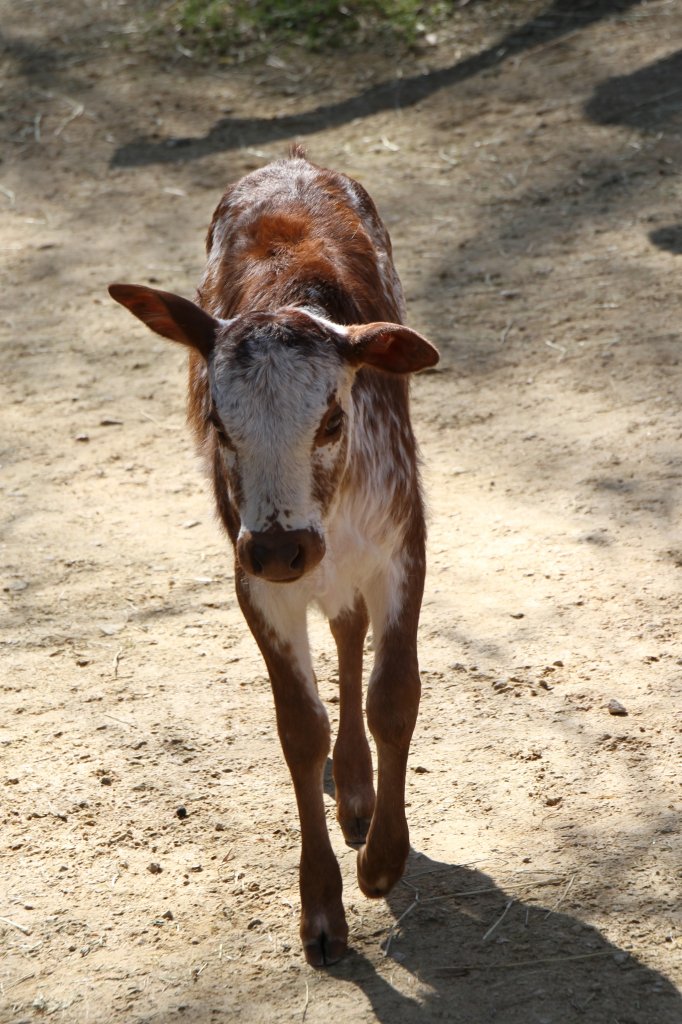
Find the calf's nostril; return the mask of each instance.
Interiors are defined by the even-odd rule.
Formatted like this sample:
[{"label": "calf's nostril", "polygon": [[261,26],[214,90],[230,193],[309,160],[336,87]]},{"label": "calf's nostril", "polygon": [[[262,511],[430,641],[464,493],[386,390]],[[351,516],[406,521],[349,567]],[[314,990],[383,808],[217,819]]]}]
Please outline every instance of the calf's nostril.
[{"label": "calf's nostril", "polygon": [[251,561],[253,572],[257,575],[262,575],[264,571],[265,562],[267,558],[267,553],[264,548],[254,545],[251,549]]},{"label": "calf's nostril", "polygon": [[305,555],[303,547],[299,545],[289,563],[291,569],[302,572],[305,565]]}]

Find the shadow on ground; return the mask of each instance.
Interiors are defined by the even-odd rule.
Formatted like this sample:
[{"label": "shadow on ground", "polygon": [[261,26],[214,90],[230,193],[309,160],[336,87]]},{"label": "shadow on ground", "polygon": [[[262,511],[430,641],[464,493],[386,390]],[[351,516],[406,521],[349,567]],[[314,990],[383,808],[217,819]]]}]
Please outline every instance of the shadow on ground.
[{"label": "shadow on ground", "polygon": [[112,158],[112,166],[132,167],[153,163],[174,163],[191,161],[215,153],[303,136],[347,124],[357,118],[364,118],[382,111],[410,107],[444,88],[453,86],[495,67],[536,46],[553,41],[638,4],[641,0],[599,0],[587,4],[555,0],[547,9],[501,38],[494,46],[443,69],[396,79],[373,86],[355,96],[336,103],[319,105],[308,112],[268,118],[249,118],[229,117],[220,119],[204,136],[160,139],[139,138],[118,148]]},{"label": "shadow on ground", "polygon": [[[668,979],[609,942],[600,932],[560,909],[562,894],[566,895],[566,880],[531,873],[518,875],[518,884],[510,892],[498,887],[490,876],[466,867],[437,862],[413,851],[404,880],[388,898],[397,923],[386,952],[419,982],[419,1000],[406,996],[380,978],[369,961],[355,952],[335,972],[335,976],[359,987],[367,996],[379,1022],[395,1022],[438,1019],[464,1024],[486,1024],[497,1019],[508,1024],[574,1024],[581,1019],[596,1024],[676,1024],[682,1017],[682,998]],[[524,895],[551,893],[546,906],[525,902]]]},{"label": "shadow on ground", "polygon": [[682,254],[682,224],[675,224],[656,229],[649,234],[650,241],[659,248],[672,254],[677,255]]},{"label": "shadow on ground", "polygon": [[647,133],[675,129],[682,131],[682,50],[628,75],[611,77],[600,85],[584,108],[586,116],[599,125],[625,125]]},{"label": "shadow on ground", "polygon": [[[403,879],[386,900],[396,920],[382,946],[383,954],[413,976],[416,995],[404,994],[378,974],[369,958],[352,948],[347,959],[332,969],[333,977],[358,987],[371,1003],[377,1022],[412,1024],[418,1014],[420,1020],[445,1020],[458,1024],[487,1024],[498,1019],[506,1024],[569,1024],[582,1020],[594,1024],[677,1024],[682,1018],[682,996],[667,978],[639,961],[633,954],[610,943],[596,928],[561,910],[572,888],[572,878],[530,869],[517,872],[513,886],[499,887],[490,876],[466,866],[437,862],[413,850]],[[325,793],[334,798],[332,762],[327,760],[324,783]]]},{"label": "shadow on ground", "polygon": [[[387,899],[396,921],[382,944],[382,952],[393,969],[378,971],[373,958],[352,946],[346,958],[333,967],[318,972],[302,968],[315,992],[305,1004],[302,1018],[321,1020],[320,1003],[339,997],[339,986],[352,986],[368,1001],[371,1012],[354,1003],[353,1019],[364,1020],[367,1011],[378,1024],[446,1021],[450,1024],[588,1024],[678,1024],[682,1017],[682,997],[668,978],[611,942],[599,931],[565,910],[571,880],[536,871],[520,872],[503,888],[492,877],[470,867],[439,862],[412,850],[405,877]],[[199,999],[184,1002],[182,1019],[202,1024],[219,1019],[234,1019],[242,1010],[249,1021],[253,1007],[240,1007],[233,994],[226,991],[223,1003],[208,1005]],[[144,1021],[165,1024],[172,1016],[166,1008]],[[359,933],[356,940],[361,943],[367,938]]]}]

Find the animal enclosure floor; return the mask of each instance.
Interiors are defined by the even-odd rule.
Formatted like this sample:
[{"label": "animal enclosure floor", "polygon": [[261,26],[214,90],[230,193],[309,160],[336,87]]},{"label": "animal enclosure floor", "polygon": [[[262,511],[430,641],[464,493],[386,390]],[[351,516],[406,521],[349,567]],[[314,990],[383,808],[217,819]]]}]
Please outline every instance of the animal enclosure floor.
[{"label": "animal enclosure floor", "polygon": [[[317,57],[295,49],[237,66],[203,64],[163,39],[151,50],[141,3],[2,0],[0,180],[0,329],[2,333],[0,754],[0,1024],[48,1020],[76,1024],[448,1022],[474,1024],[680,1024],[682,1017],[681,679],[680,584],[682,580],[680,368],[682,209],[682,11],[673,1],[467,4],[437,40],[397,63],[384,53]],[[191,295],[202,269],[204,233],[225,184],[285,151],[298,138],[314,160],[351,173],[368,188],[389,228],[413,326],[441,348],[441,365],[413,381],[413,408],[430,510],[429,566],[421,629],[422,705],[407,775],[412,852],[405,879],[385,902],[362,897],[328,797],[329,824],[343,872],[352,954],[327,973],[307,968],[298,945],[298,832],[292,789],[277,742],[268,679],[233,597],[231,559],[184,422],[185,355],[132,323],[105,293],[109,281],[135,281]],[[320,691],[334,724],[338,708],[332,643],[323,622],[311,619]]]}]

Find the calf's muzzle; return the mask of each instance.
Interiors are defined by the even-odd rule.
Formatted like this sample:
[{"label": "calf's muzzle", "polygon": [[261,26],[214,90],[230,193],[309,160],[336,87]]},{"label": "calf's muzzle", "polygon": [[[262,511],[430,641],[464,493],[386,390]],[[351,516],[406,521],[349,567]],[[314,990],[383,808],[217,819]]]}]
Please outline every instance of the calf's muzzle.
[{"label": "calf's muzzle", "polygon": [[325,553],[325,540],[317,531],[306,529],[286,530],[281,527],[273,527],[266,531],[258,532],[245,531],[240,537],[237,543],[237,555],[242,568],[252,576],[273,582],[292,582],[300,578],[318,565]]}]

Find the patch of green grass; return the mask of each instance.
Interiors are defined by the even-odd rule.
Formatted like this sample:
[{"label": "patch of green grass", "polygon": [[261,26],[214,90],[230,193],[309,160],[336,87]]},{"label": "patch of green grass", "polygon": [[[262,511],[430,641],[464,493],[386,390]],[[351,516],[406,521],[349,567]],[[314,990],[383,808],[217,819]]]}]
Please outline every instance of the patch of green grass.
[{"label": "patch of green grass", "polygon": [[335,50],[381,38],[410,46],[458,5],[459,0],[437,0],[428,4],[417,0],[349,0],[341,4],[325,0],[180,0],[174,7],[173,19],[176,29],[191,44],[208,51],[230,54],[241,50],[253,50],[279,43],[299,45],[310,50]]}]

